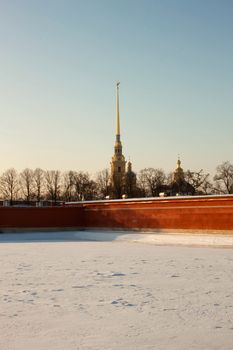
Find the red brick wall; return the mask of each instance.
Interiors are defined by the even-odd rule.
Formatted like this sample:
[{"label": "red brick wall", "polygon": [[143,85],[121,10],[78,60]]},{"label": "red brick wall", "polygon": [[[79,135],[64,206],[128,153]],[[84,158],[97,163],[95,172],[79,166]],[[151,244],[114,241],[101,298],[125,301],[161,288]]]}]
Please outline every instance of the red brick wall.
[{"label": "red brick wall", "polygon": [[190,199],[171,199],[131,201],[108,202],[101,204],[93,203],[84,204],[86,224],[89,227],[123,228],[148,229],[183,229],[212,230],[233,230],[233,197],[224,197],[212,198],[214,197],[199,198],[195,197]]},{"label": "red brick wall", "polygon": [[81,207],[77,208],[73,207],[72,208],[60,207],[44,207],[40,208],[34,207],[0,207],[0,229],[15,228],[70,228],[83,227],[85,226],[84,221],[83,208]]},{"label": "red brick wall", "polygon": [[148,229],[163,230],[161,229],[194,230],[233,230],[233,196],[231,197],[208,197],[202,198],[198,197],[186,198],[167,198],[151,200],[119,201],[112,201],[86,202],[74,204],[69,204],[64,207],[2,207],[0,209],[0,230],[8,229],[27,228],[36,228],[40,229],[45,228],[81,228]]}]

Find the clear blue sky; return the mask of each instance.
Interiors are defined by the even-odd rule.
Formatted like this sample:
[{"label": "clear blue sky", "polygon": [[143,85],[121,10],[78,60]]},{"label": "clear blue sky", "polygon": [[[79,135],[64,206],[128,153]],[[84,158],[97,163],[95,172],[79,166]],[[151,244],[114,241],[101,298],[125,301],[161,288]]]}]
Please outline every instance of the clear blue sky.
[{"label": "clear blue sky", "polygon": [[69,0],[0,0],[0,172],[10,167],[18,169],[41,167],[45,169],[82,170],[92,173],[109,166],[115,138],[115,81],[121,80],[120,107],[123,152],[126,158],[130,157],[136,171],[146,167],[161,167],[167,172],[174,170],[178,154],[180,154],[183,168],[214,173],[216,166],[224,160],[233,161],[233,7],[233,1],[228,0]]}]

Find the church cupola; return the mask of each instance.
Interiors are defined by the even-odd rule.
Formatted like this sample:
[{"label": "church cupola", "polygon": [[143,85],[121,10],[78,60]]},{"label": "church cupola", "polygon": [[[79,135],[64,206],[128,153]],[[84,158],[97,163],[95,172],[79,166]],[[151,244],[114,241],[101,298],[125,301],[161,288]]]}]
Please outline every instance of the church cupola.
[{"label": "church cupola", "polygon": [[184,172],[182,168],[181,167],[181,162],[179,157],[178,157],[176,170],[174,172],[173,177],[173,181],[177,183],[181,183],[180,182],[184,181]]},{"label": "church cupola", "polygon": [[130,159],[127,164],[127,172],[132,172],[132,162],[131,164]]}]

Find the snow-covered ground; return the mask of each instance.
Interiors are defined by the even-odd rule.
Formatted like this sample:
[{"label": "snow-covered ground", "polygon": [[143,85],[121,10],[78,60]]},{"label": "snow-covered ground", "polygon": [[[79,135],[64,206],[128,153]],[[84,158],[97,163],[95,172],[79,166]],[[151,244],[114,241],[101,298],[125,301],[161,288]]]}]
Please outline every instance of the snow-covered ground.
[{"label": "snow-covered ground", "polygon": [[[233,350],[233,249],[224,249],[216,246],[233,246],[233,236],[189,235],[167,235],[137,234],[114,232],[102,233],[84,232],[43,233],[10,235],[0,234],[0,350],[41,350],[47,349],[51,350],[128,349],[185,350],[190,349]],[[201,247],[192,247],[198,243]]]}]

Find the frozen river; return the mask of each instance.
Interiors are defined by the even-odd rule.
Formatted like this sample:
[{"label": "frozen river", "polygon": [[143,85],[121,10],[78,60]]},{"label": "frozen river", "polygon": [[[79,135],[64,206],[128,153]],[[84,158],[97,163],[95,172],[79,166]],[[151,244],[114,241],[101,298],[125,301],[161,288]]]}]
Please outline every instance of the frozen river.
[{"label": "frozen river", "polygon": [[232,350],[233,336],[233,249],[218,248],[224,246],[232,247],[232,236],[190,235],[164,235],[136,234],[113,232],[108,234],[92,232],[49,233],[10,235],[0,234],[0,350],[7,350],[43,350],[104,349],[108,350],[128,349],[184,350],[191,349]]}]

